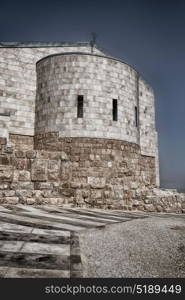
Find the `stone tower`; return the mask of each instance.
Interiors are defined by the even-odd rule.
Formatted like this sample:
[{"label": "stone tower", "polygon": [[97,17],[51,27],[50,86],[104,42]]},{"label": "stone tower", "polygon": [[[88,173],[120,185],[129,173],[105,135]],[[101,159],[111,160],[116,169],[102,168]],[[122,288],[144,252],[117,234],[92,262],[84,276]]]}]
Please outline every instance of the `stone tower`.
[{"label": "stone tower", "polygon": [[[0,50],[0,135],[1,139],[0,172],[0,179],[12,192],[15,202],[29,203],[66,203],[85,206],[132,209],[144,209],[143,199],[150,190],[159,186],[158,149],[157,136],[155,125],[155,102],[153,90],[132,67],[120,60],[105,54],[102,50],[95,46],[92,54],[90,44],[86,43],[66,44],[46,44],[41,43],[23,44],[15,44],[1,43]],[[3,200],[7,197],[5,192]]]}]

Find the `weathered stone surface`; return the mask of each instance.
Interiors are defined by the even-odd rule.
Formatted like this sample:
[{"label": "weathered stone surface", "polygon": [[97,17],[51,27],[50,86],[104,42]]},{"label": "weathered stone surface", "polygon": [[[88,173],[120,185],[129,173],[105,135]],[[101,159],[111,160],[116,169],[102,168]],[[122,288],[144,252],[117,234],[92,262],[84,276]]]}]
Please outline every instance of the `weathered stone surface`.
[{"label": "weathered stone surface", "polygon": [[75,189],[65,188],[59,188],[59,194],[61,195],[68,196],[69,197],[74,196],[75,191],[73,190]]},{"label": "weathered stone surface", "polygon": [[14,152],[14,143],[13,145],[10,141],[8,144],[4,145],[3,149],[3,153],[9,153],[10,154]]},{"label": "weathered stone surface", "polygon": [[[103,52],[94,47],[94,53],[90,53],[90,45],[74,45],[69,47],[62,45],[58,47],[34,47],[20,48],[12,47],[6,48],[0,47],[0,75],[2,86],[0,90],[0,102],[1,112],[6,114],[6,120],[0,121],[0,165],[10,166],[1,178],[6,181],[13,182],[11,186],[12,190],[24,188],[22,183],[26,183],[30,190],[40,187],[32,183],[42,182],[46,183],[48,199],[51,191],[57,196],[63,190],[66,202],[77,201],[84,204],[92,195],[95,207],[111,206],[133,208],[133,203],[145,198],[148,189],[156,185],[158,165],[157,136],[155,129],[154,96],[152,89],[132,67],[118,60],[113,60],[105,55],[101,56]],[[165,195],[157,196],[150,202],[145,202],[145,205],[151,205],[156,200],[157,205],[162,207],[174,205],[175,209],[179,209],[180,200],[176,200],[176,196],[170,195],[167,202]],[[77,112],[76,102],[79,93],[84,96],[86,108],[84,119],[76,118]],[[112,120],[112,99],[118,100],[118,122]],[[50,54],[69,51],[80,52],[86,52],[84,56],[82,53],[60,55],[46,58],[37,63],[37,67],[35,67],[37,61]],[[136,127],[135,106],[138,110],[139,127]],[[13,179],[10,170],[12,166],[14,175]],[[66,182],[70,184],[65,187],[61,185]],[[143,205],[134,205],[137,209]],[[40,185],[41,191],[45,185]],[[73,197],[70,193],[74,190]],[[99,56],[93,55],[98,52]]]},{"label": "weathered stone surface", "polygon": [[70,181],[72,176],[72,163],[68,161],[65,161],[61,162],[60,178],[60,179],[62,182],[65,181]]},{"label": "weathered stone surface", "polygon": [[25,170],[14,170],[14,182],[21,181],[26,181],[26,182],[31,180],[30,176],[30,172]]},{"label": "weathered stone surface", "polygon": [[0,137],[0,143],[1,145],[5,145],[7,143],[7,139],[3,137]]},{"label": "weathered stone surface", "polygon": [[3,196],[6,197],[11,197],[15,196],[15,191],[11,190],[7,190],[3,192]]},{"label": "weathered stone surface", "polygon": [[46,181],[47,179],[47,161],[42,159],[36,159],[32,161],[31,168],[31,177],[32,181]]},{"label": "weathered stone surface", "polygon": [[13,179],[13,170],[12,166],[8,166],[0,165],[0,183],[3,182],[11,182]]},{"label": "weathered stone surface", "polygon": [[48,163],[47,167],[48,173],[48,180],[51,181],[58,181],[60,174],[60,160],[56,161],[58,160],[49,160]]},{"label": "weathered stone surface", "polygon": [[1,155],[0,158],[0,165],[8,165],[10,162],[9,158],[7,156],[3,155]]},{"label": "weathered stone surface", "polygon": [[10,188],[10,185],[6,183],[3,183],[3,185],[0,181],[0,190],[5,190]]},{"label": "weathered stone surface", "polygon": [[18,158],[25,158],[26,157],[26,153],[23,151],[18,150],[20,151],[15,151],[15,156]]},{"label": "weathered stone surface", "polygon": [[[1,203],[44,204],[61,204],[76,205],[84,207],[91,207],[134,210],[140,210],[164,212],[182,212],[185,208],[185,195],[177,193],[175,190],[161,190],[155,187],[153,179],[155,176],[155,165],[153,157],[146,157],[141,155],[138,145],[121,141],[101,139],[79,138],[62,138],[54,134],[49,136],[49,140],[57,145],[59,140],[62,151],[34,150],[22,150],[19,148],[14,152],[5,154],[3,148],[0,151],[0,195]],[[39,136],[39,140],[47,149],[47,134]]]},{"label": "weathered stone surface", "polygon": [[[38,204],[39,204],[39,201],[43,201],[42,200],[43,196],[43,191],[41,190],[33,190],[32,192],[32,196],[35,200],[37,205]],[[40,202],[40,203],[41,204],[43,203]]]},{"label": "weathered stone surface", "polygon": [[32,182],[20,182],[16,183],[11,183],[11,184],[10,188],[14,190],[34,190],[34,183]]},{"label": "weathered stone surface", "polygon": [[60,157],[62,161],[66,161],[69,160],[68,157],[68,155],[63,151],[61,151],[61,153]]},{"label": "weathered stone surface", "polygon": [[34,205],[36,203],[36,199],[34,198],[27,198],[26,204],[30,205]]},{"label": "weathered stone surface", "polygon": [[46,190],[44,189],[48,190],[51,190],[53,188],[53,184],[48,182],[35,182],[35,189],[38,190]]},{"label": "weathered stone surface", "polygon": [[[10,142],[13,146],[14,144],[14,150],[18,150],[25,151],[32,150],[33,148],[33,136],[25,135],[23,137],[22,133],[18,133],[16,134],[9,134],[9,139],[10,137],[9,144]],[[22,107],[22,104],[21,105]]]},{"label": "weathered stone surface", "polygon": [[49,160],[55,160],[59,161],[61,157],[61,152],[49,152]]},{"label": "weathered stone surface", "polygon": [[33,150],[31,151],[26,151],[26,156],[28,159],[32,159],[36,158],[36,156],[37,152]]},{"label": "weathered stone surface", "polygon": [[13,165],[15,169],[20,170],[30,170],[30,164],[29,160],[21,158],[16,158],[14,159],[13,160]]},{"label": "weathered stone surface", "polygon": [[18,204],[19,202],[19,198],[17,197],[6,197],[3,199],[3,203],[14,204]]},{"label": "weathered stone surface", "polygon": [[145,210],[150,212],[154,212],[155,210],[154,206],[151,204],[148,204],[144,205]]},{"label": "weathered stone surface", "polygon": [[89,183],[92,188],[103,188],[105,187],[106,179],[102,177],[89,177],[87,179],[88,183],[88,185]]},{"label": "weathered stone surface", "polygon": [[98,189],[96,191],[94,188],[91,192],[91,198],[96,199],[102,199],[102,191]]},{"label": "weathered stone surface", "polygon": [[31,190],[16,190],[16,196],[20,198],[18,199],[31,198],[33,194],[33,191]]},{"label": "weathered stone surface", "polygon": [[133,200],[133,207],[138,207],[140,205],[140,201],[136,200]]},{"label": "weathered stone surface", "polygon": [[44,159],[48,159],[49,155],[49,152],[44,150],[40,150],[42,151],[37,151],[36,155],[37,159],[41,159],[39,160]]}]

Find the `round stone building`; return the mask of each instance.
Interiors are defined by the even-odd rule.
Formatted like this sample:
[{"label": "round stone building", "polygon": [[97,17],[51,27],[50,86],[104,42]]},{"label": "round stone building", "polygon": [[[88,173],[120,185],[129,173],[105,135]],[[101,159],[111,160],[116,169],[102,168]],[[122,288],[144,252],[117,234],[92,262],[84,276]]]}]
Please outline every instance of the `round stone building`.
[{"label": "round stone building", "polygon": [[35,113],[35,148],[40,150],[61,151],[66,154],[67,160],[62,162],[60,178],[61,182],[65,188],[65,193],[71,196],[75,204],[88,204],[94,206],[119,207],[130,208],[142,205],[142,200],[147,190],[159,185],[157,134],[155,128],[155,117],[154,96],[152,88],[140,77],[137,71],[127,64],[115,58],[98,54],[79,52],[69,52],[50,55],[38,61],[36,66],[37,74],[37,89]]},{"label": "round stone building", "polygon": [[124,62],[108,55],[98,46],[88,42],[72,43],[54,43],[48,42],[16,43],[0,42],[0,49],[0,203],[16,204],[43,205],[47,204],[99,208],[172,212],[184,212],[185,204],[185,196],[175,191],[161,190],[159,186],[159,169],[157,133],[155,127],[155,97],[152,89],[145,81],[136,70]]}]

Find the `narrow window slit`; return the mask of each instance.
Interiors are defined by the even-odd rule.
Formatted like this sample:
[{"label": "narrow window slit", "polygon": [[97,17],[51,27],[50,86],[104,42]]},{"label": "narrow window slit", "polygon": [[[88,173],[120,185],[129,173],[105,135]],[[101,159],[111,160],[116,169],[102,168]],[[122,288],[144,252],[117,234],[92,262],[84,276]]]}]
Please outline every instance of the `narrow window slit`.
[{"label": "narrow window slit", "polygon": [[113,99],[112,106],[113,120],[113,121],[117,121],[118,119],[118,110],[117,103],[117,99]]},{"label": "narrow window slit", "polygon": [[83,96],[82,95],[78,95],[77,104],[77,117],[79,118],[83,118]]},{"label": "narrow window slit", "polygon": [[139,107],[135,106],[135,126],[138,127],[138,108]]}]

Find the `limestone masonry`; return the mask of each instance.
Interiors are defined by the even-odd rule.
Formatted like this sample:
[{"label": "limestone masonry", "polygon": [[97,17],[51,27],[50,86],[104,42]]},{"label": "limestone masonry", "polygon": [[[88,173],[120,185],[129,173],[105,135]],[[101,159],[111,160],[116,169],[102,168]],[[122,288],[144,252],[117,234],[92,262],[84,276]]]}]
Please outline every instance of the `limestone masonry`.
[{"label": "limestone masonry", "polygon": [[155,127],[155,100],[153,90],[141,77],[137,71],[127,64],[106,54],[96,46],[92,47],[90,43],[61,44],[53,43],[0,43],[0,202],[14,204],[18,203],[33,204],[68,204],[75,206],[147,210],[147,211],[184,212],[185,206],[185,196],[172,190],[159,190],[159,166],[157,133]]}]

